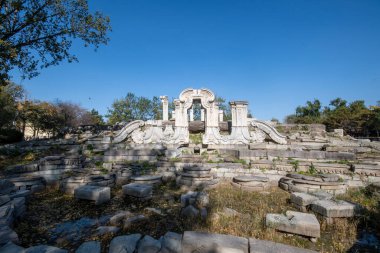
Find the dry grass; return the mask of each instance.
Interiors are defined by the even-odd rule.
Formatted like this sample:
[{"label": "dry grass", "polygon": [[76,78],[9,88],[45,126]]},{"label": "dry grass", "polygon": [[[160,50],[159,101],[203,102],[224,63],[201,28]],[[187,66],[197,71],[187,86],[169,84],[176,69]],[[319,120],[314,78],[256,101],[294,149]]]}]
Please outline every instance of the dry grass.
[{"label": "dry grass", "polygon": [[[274,189],[268,193],[245,192],[234,188],[228,185],[224,185],[210,191],[211,204],[210,211],[211,214],[206,224],[197,229],[215,233],[231,234],[236,236],[251,237],[259,239],[268,240],[323,252],[347,252],[354,244],[357,239],[358,231],[364,228],[368,230],[369,226],[363,227],[363,217],[348,219],[337,219],[334,224],[329,225],[320,217],[318,217],[321,225],[321,237],[317,243],[312,243],[306,238],[299,236],[290,236],[265,227],[265,217],[267,213],[284,213],[288,210],[296,210],[288,203],[289,195],[290,194],[279,189]],[[243,215],[232,217],[219,215],[220,219],[215,219],[215,213],[221,212],[224,207],[232,208]],[[349,200],[356,201],[360,203],[359,198],[362,202],[369,201],[367,196],[356,197],[359,199],[351,198],[353,193],[351,193],[342,197]],[[366,218],[368,222],[373,222],[373,216]],[[371,200],[374,204],[377,200]]]},{"label": "dry grass", "polygon": [[[319,217],[321,224],[321,237],[317,243],[312,243],[306,238],[299,236],[290,236],[265,227],[265,217],[267,213],[284,213],[288,210],[294,210],[288,202],[289,193],[276,188],[266,193],[245,192],[234,188],[227,184],[209,190],[210,196],[210,206],[207,221],[185,221],[179,215],[181,207],[179,201],[181,191],[173,185],[156,188],[153,200],[146,202],[140,202],[130,198],[123,198],[120,188],[112,189],[112,200],[107,204],[100,206],[94,206],[91,202],[75,200],[72,196],[64,195],[54,190],[47,191],[34,196],[28,205],[28,210],[24,219],[16,224],[15,230],[19,235],[24,246],[29,246],[49,242],[49,230],[61,222],[79,219],[83,217],[95,218],[121,210],[128,210],[138,214],[144,214],[148,219],[120,232],[117,235],[136,233],[148,234],[157,239],[168,231],[181,233],[187,230],[203,231],[269,240],[294,246],[326,252],[347,252],[355,243],[359,229],[368,227],[363,226],[363,217],[369,222],[373,222],[374,206],[375,200],[368,200],[368,196],[352,192],[341,197],[353,201],[370,203],[368,207],[372,211],[366,216],[355,219],[338,219],[334,225],[328,225]],[[87,237],[82,240],[100,240],[105,251],[113,236],[103,236],[101,237]],[[224,207],[231,208],[239,212],[241,216],[229,217],[219,214],[217,219],[215,214],[220,213]],[[163,210],[165,217],[146,211],[144,207],[154,207]],[[68,249],[73,249],[78,246],[64,241],[54,243],[58,246]],[[51,241],[49,244],[54,245]]]}]

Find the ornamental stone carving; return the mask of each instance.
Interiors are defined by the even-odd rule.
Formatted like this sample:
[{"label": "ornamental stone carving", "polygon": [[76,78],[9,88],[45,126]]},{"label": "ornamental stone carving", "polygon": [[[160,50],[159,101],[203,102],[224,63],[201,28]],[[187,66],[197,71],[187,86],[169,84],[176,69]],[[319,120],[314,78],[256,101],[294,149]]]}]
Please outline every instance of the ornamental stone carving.
[{"label": "ornamental stone carving", "polygon": [[[205,132],[202,139],[203,144],[241,144],[258,143],[263,142],[266,138],[270,138],[275,142],[281,144],[287,144],[286,137],[280,134],[276,129],[266,122],[253,119],[248,119],[248,102],[244,101],[236,101],[230,102],[232,118],[231,131],[230,135],[221,135],[219,128],[219,121],[223,120],[223,111],[219,110],[219,107],[215,100],[215,94],[208,89],[195,89],[189,88],[182,91],[178,99],[173,100],[175,109],[172,113],[172,120],[174,120],[174,127],[170,124],[163,125],[161,120],[138,121],[134,121],[124,127],[113,139],[113,144],[124,141],[131,137],[132,142],[139,144],[155,143],[170,144],[189,144],[189,121],[193,120],[193,108],[194,101],[201,103],[201,120],[205,122]],[[163,107],[163,120],[168,121],[168,100],[167,96],[160,96]]]}]

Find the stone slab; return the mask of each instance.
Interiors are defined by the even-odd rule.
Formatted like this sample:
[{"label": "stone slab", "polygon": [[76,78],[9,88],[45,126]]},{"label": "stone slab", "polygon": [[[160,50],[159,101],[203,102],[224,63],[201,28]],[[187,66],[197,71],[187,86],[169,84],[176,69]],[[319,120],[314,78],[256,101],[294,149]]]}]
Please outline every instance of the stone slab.
[{"label": "stone slab", "polygon": [[17,243],[15,244],[19,243],[19,239],[17,233],[10,228],[9,226],[5,225],[0,225],[0,245],[6,244],[6,243],[10,242]]},{"label": "stone slab", "polygon": [[8,194],[14,190],[15,188],[15,184],[10,181],[6,179],[0,179],[0,195],[7,194]]},{"label": "stone slab", "polygon": [[255,238],[249,238],[249,243],[250,253],[302,253],[317,253],[317,251],[299,248],[283,244],[270,241],[254,239]]},{"label": "stone slab", "polygon": [[3,253],[24,253],[25,248],[22,247],[17,245],[12,242],[9,242],[2,247],[0,247],[0,252]]},{"label": "stone slab", "polygon": [[222,253],[249,253],[248,244],[248,239],[229,235],[218,234],[214,234],[199,232],[189,231],[185,231],[183,236],[182,247],[182,253],[194,253],[192,252],[203,253],[215,252]]},{"label": "stone slab", "polygon": [[263,182],[267,182],[270,180],[266,177],[258,176],[236,176],[238,177],[234,177],[233,180],[235,182],[250,182],[254,181]]},{"label": "stone slab", "polygon": [[133,183],[132,183],[122,186],[123,194],[139,198],[144,198],[151,197],[152,195],[152,191],[153,187],[151,185],[147,184]]},{"label": "stone slab", "polygon": [[1,195],[0,198],[0,206],[1,206],[9,202],[11,199],[9,195]]},{"label": "stone slab", "polygon": [[286,215],[280,214],[266,214],[266,226],[273,228],[279,231],[296,234],[309,237],[316,238],[320,238],[320,225],[315,215],[306,213],[290,211],[286,211]]},{"label": "stone slab", "polygon": [[74,197],[78,199],[91,200],[95,201],[95,204],[98,205],[108,202],[110,199],[110,187],[104,187],[88,185],[87,185],[76,188],[74,191]]},{"label": "stone slab", "polygon": [[26,253],[67,253],[68,251],[66,250],[51,246],[45,245],[37,245],[39,246],[34,246],[26,249],[25,252]]},{"label": "stone slab", "polygon": [[341,200],[320,200],[314,202],[311,207],[312,211],[317,213],[325,217],[331,218],[346,217],[353,217],[358,207],[354,204]]}]

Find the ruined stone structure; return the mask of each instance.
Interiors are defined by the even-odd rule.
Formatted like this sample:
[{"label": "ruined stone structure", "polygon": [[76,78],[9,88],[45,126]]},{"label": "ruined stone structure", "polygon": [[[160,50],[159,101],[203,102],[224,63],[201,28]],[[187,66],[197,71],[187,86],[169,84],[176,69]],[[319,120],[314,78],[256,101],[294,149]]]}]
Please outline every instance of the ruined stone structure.
[{"label": "ruined stone structure", "polygon": [[[294,125],[278,124],[275,129],[271,123],[248,117],[248,103],[244,101],[230,101],[232,118],[229,122],[223,121],[223,113],[216,102],[214,93],[206,89],[186,89],[174,100],[175,108],[170,117],[168,96],[161,96],[164,120],[134,121],[118,128],[93,129],[85,127],[67,135],[65,139],[38,140],[0,146],[1,154],[26,153],[37,150],[43,154],[28,163],[8,165],[2,172],[5,179],[0,181],[0,252],[68,252],[47,245],[33,246],[25,249],[17,245],[19,241],[18,234],[11,228],[15,220],[21,218],[26,209],[25,200],[29,195],[51,186],[57,186],[61,192],[73,195],[78,199],[92,203],[106,205],[114,197],[109,193],[117,185],[122,187],[122,197],[142,201],[148,201],[158,197],[168,198],[168,203],[173,203],[173,196],[161,196],[154,190],[158,184],[172,182],[185,194],[181,195],[181,216],[193,219],[204,219],[207,215],[208,197],[202,193],[203,189],[226,183],[244,191],[252,191],[270,194],[271,188],[278,187],[291,193],[290,202],[299,212],[289,211],[284,214],[268,213],[262,222],[278,231],[304,236],[314,242],[322,239],[322,227],[314,215],[319,215],[329,223],[341,218],[354,217],[360,209],[356,204],[334,200],[335,196],[346,192],[349,188],[370,186],[375,189],[376,194],[380,194],[380,142],[360,140],[344,135],[342,131],[327,132],[324,125]],[[199,252],[209,252],[215,247],[221,252],[316,252],[268,241],[225,235],[200,233],[195,231],[183,231],[183,235],[169,232],[160,239],[155,239],[147,235],[136,234],[117,236],[111,240],[108,253],[118,252],[127,247],[136,252]],[[131,224],[147,220],[144,215],[123,210],[110,217],[109,226],[99,226],[97,230],[119,231],[120,227],[129,228]],[[100,252],[100,242],[85,242],[76,252]],[[195,123],[201,123],[196,133],[202,133],[201,140],[194,140],[190,127]],[[195,113],[194,104],[200,105],[200,113]],[[228,208],[233,217],[236,211]],[[157,212],[155,208],[148,207],[150,211]]]},{"label": "ruined stone structure", "polygon": [[182,91],[178,99],[174,99],[175,109],[174,114],[174,126],[167,122],[169,117],[168,113],[168,96],[160,96],[163,106],[163,120],[152,120],[144,122],[140,121],[135,121],[130,123],[123,128],[118,135],[114,137],[112,143],[119,143],[125,141],[131,136],[131,143],[142,144],[154,143],[169,144],[189,144],[189,122],[194,121],[194,116],[193,105],[195,101],[200,102],[202,107],[201,112],[201,121],[205,121],[205,131],[202,140],[202,144],[222,144],[226,145],[258,143],[262,143],[266,137],[270,138],[273,142],[280,144],[286,144],[286,137],[279,134],[275,128],[265,122],[248,118],[248,103],[245,101],[236,101],[230,102],[232,117],[231,135],[221,135],[219,127],[219,123],[223,120],[223,111],[219,110],[219,106],[215,100],[215,96],[213,92],[207,89],[194,89],[190,88]]}]

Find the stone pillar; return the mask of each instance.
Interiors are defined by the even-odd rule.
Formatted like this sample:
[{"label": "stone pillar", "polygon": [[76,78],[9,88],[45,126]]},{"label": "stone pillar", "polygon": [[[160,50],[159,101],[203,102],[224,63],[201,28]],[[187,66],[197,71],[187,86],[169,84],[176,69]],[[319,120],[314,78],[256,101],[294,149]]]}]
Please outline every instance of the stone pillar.
[{"label": "stone pillar", "polygon": [[201,121],[205,121],[205,109],[201,109]]},{"label": "stone pillar", "polygon": [[171,119],[175,119],[176,118],[175,113],[175,111],[172,111],[171,115],[172,113],[172,115]]},{"label": "stone pillar", "polygon": [[224,118],[224,114],[223,110],[219,110],[219,122],[223,122]]},{"label": "stone pillar", "polygon": [[163,110],[163,120],[166,121],[168,120],[169,113],[168,110],[168,96],[160,96],[161,102],[162,102]]},{"label": "stone pillar", "polygon": [[250,141],[250,136],[247,117],[248,113],[248,102],[244,101],[234,101],[230,102],[232,118],[232,125],[230,138],[231,142],[231,144],[248,144]]},{"label": "stone pillar", "polygon": [[190,117],[190,121],[194,121],[194,110],[192,109],[189,110]]}]

